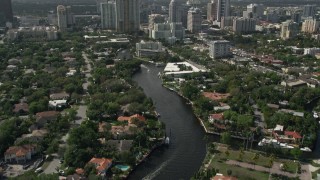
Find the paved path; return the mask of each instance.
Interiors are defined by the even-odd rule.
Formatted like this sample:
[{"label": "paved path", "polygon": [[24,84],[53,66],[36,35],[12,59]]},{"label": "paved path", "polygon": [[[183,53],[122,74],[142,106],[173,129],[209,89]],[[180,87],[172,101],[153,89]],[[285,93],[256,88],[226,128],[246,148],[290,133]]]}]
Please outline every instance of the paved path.
[{"label": "paved path", "polygon": [[48,174],[57,173],[57,170],[55,169],[60,168],[61,164],[58,162],[61,161],[57,158],[54,158],[50,163],[46,169],[44,171],[45,174]]},{"label": "paved path", "polygon": [[290,177],[294,177],[299,176],[300,179],[303,180],[310,180],[311,178],[311,173],[310,173],[308,165],[304,165],[304,163],[301,168],[302,168],[303,173],[299,174],[291,173],[282,171],[280,168],[280,164],[282,164],[278,162],[274,162],[273,167],[270,169],[262,166],[250,164],[249,163],[241,162],[233,160],[228,160],[227,159],[226,164],[240,166],[240,167],[253,169],[257,171],[260,171],[269,172],[273,174],[278,174]]}]

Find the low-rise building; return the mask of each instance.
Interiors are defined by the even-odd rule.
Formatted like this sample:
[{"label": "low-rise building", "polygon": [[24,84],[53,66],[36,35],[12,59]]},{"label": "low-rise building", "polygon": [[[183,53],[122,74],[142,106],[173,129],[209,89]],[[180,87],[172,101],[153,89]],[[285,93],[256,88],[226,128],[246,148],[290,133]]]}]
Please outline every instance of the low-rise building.
[{"label": "low-rise building", "polygon": [[69,94],[65,92],[60,92],[62,93],[56,93],[50,94],[50,99],[53,100],[65,100],[69,99],[70,95]]},{"label": "low-rise building", "polygon": [[119,116],[117,119],[117,120],[122,122],[125,121],[129,123],[127,124],[133,124],[134,120],[138,120],[144,122],[146,121],[145,117],[142,116],[138,114],[134,114],[136,115],[128,116]]},{"label": "low-rise building", "polygon": [[36,113],[36,123],[38,127],[39,129],[39,127],[43,127],[48,123],[57,119],[60,113],[56,111],[46,111],[42,112]]},{"label": "low-rise building", "polygon": [[88,163],[88,164],[92,164],[96,167],[97,173],[98,175],[105,176],[105,175],[107,171],[111,166],[112,164],[112,159],[102,158],[92,158]]},{"label": "low-rise building", "polygon": [[228,98],[229,96],[230,98],[230,94],[228,93],[226,93],[222,94],[224,93],[209,92],[203,92],[202,95],[207,98],[208,98],[213,101],[220,101]]},{"label": "low-rise building", "polygon": [[21,143],[21,142],[38,143],[42,141],[46,134],[47,136],[48,132],[48,131],[44,129],[39,129],[41,130],[33,130],[32,133],[27,134],[23,134],[21,137],[16,139],[15,144]]},{"label": "low-rise building", "polygon": [[37,153],[36,146],[37,145],[31,144],[25,144],[27,145],[17,146],[12,146],[8,148],[4,154],[5,161],[8,162],[24,163],[27,161],[32,159],[32,156],[36,154]]},{"label": "low-rise building", "polygon": [[157,54],[163,53],[165,52],[162,46],[162,43],[160,42],[156,42],[148,41],[150,42],[141,41],[140,43],[136,43],[136,53],[138,57],[148,57],[153,56]]},{"label": "low-rise building", "polygon": [[27,103],[21,102],[22,103],[18,103],[14,105],[14,107],[13,112],[17,114],[27,114],[29,111],[29,105]]}]

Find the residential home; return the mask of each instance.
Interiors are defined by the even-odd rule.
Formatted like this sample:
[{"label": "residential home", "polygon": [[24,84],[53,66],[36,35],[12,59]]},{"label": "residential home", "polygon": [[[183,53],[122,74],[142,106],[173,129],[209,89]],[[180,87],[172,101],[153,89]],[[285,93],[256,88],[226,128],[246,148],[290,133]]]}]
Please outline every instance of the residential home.
[{"label": "residential home", "polygon": [[46,125],[48,123],[57,119],[60,113],[56,111],[46,111],[42,112],[36,113],[36,124],[39,126],[37,127],[42,127]]},{"label": "residential home", "polygon": [[217,173],[215,176],[210,179],[211,180],[239,180],[235,177],[231,176],[224,176],[223,174]]},{"label": "residential home", "polygon": [[123,121],[127,121],[129,123],[127,124],[132,124],[135,119],[139,120],[140,121],[144,122],[146,121],[145,117],[142,116],[138,114],[136,114],[129,117],[127,116],[119,116],[117,120],[123,122]]},{"label": "residential home", "polygon": [[29,160],[31,160],[33,155],[37,153],[36,145],[34,144],[25,144],[27,145],[17,146],[12,146],[8,148],[4,154],[5,161],[8,162],[24,163]]},{"label": "residential home", "polygon": [[224,122],[224,117],[223,113],[219,113],[215,114],[210,114],[208,119],[210,123],[219,122],[221,124],[225,123]]},{"label": "residential home", "polygon": [[67,102],[67,100],[50,100],[48,103],[49,107],[53,108],[57,109],[55,108],[59,108],[66,107],[68,105]]},{"label": "residential home", "polygon": [[290,80],[286,81],[282,81],[281,84],[282,86],[291,88],[295,88],[305,86],[307,85],[307,83],[301,80]]},{"label": "residential home", "polygon": [[217,111],[225,111],[230,109],[230,106],[229,105],[225,103],[219,102],[219,106],[214,106],[214,110]]},{"label": "residential home", "polygon": [[275,109],[279,109],[279,105],[275,104],[271,104],[269,103],[266,105],[270,108]]},{"label": "residential home", "polygon": [[287,109],[280,109],[278,112],[288,113],[294,115],[292,116],[304,117],[304,113],[302,112],[298,112],[293,110]]},{"label": "residential home", "polygon": [[29,111],[29,107],[27,103],[21,102],[22,103],[15,104],[14,107],[13,112],[17,114],[27,114]]},{"label": "residential home", "polygon": [[112,164],[112,159],[102,158],[92,158],[88,163],[88,164],[92,164],[96,167],[97,173],[98,175],[105,176],[105,175],[107,171],[111,166]]},{"label": "residential home", "polygon": [[50,94],[50,99],[53,100],[68,100],[70,96],[69,94],[65,92],[60,92],[62,93],[56,93]]},{"label": "residential home", "polygon": [[276,126],[273,130],[272,135],[278,142],[283,143],[297,144],[301,141],[302,137],[299,132],[293,131],[284,131],[284,127],[280,125],[276,125]]},{"label": "residential home", "polygon": [[208,98],[213,101],[220,101],[228,98],[230,95],[229,93],[221,94],[223,93],[209,92],[203,92],[202,95]]},{"label": "residential home", "polygon": [[137,126],[133,124],[130,124],[126,126],[113,126],[111,127],[111,131],[110,131],[114,139],[116,139],[120,138],[124,136],[131,135],[135,134],[136,133],[134,132],[138,130]]},{"label": "residential home", "polygon": [[48,131],[44,129],[39,129],[41,130],[33,130],[32,133],[27,134],[23,134],[21,137],[16,139],[15,144],[17,144],[24,141],[28,141],[30,143],[38,143],[42,141],[46,134],[47,136],[48,132]]}]

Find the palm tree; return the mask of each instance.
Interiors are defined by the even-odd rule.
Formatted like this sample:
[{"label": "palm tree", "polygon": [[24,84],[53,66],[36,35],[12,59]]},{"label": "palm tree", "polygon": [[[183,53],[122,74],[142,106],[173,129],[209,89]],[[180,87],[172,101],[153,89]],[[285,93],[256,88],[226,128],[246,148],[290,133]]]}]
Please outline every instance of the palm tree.
[{"label": "palm tree", "polygon": [[255,165],[257,160],[259,159],[260,155],[259,153],[255,153],[253,157],[252,158],[254,166],[254,170],[255,169]]},{"label": "palm tree", "polygon": [[274,157],[271,155],[268,162],[269,170],[269,174],[271,171],[271,169],[273,165],[274,161]]},{"label": "palm tree", "polygon": [[226,159],[228,159],[228,158],[230,154],[231,153],[227,150],[225,151]]}]

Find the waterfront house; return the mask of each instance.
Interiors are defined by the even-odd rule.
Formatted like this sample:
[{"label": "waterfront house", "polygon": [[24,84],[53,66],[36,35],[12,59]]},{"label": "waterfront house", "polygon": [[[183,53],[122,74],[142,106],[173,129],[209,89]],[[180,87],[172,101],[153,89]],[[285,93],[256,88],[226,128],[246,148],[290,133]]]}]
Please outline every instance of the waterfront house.
[{"label": "waterfront house", "polygon": [[97,171],[97,174],[103,176],[105,176],[106,173],[109,168],[111,167],[112,163],[112,159],[102,158],[93,158],[87,163],[89,164],[93,164],[95,167]]},{"label": "waterfront house", "polygon": [[211,180],[239,180],[235,177],[231,176],[224,176],[223,174],[217,173],[215,176],[210,179]]},{"label": "waterfront house", "polygon": [[218,113],[216,114],[210,114],[208,119],[210,123],[219,122],[220,123],[224,123],[224,117],[223,113]]},{"label": "waterfront house", "polygon": [[228,98],[230,95],[231,94],[227,93],[222,94],[224,93],[209,92],[203,92],[202,95],[206,97],[207,98],[208,98],[213,101],[220,101]]},{"label": "waterfront house", "polygon": [[129,123],[127,124],[131,124],[133,123],[135,119],[140,121],[145,122],[146,119],[144,119],[146,118],[138,114],[134,114],[136,115],[128,116],[119,116],[117,120],[123,122],[123,121],[127,121]]},{"label": "waterfront house", "polygon": [[217,111],[225,111],[230,109],[231,108],[228,104],[220,102],[219,101],[219,106],[214,106],[214,110]]},{"label": "waterfront house", "polygon": [[5,161],[8,162],[24,163],[29,160],[31,160],[33,155],[37,153],[36,146],[35,144],[25,144],[27,145],[17,146],[12,146],[8,148],[4,154]]},{"label": "waterfront house", "polygon": [[132,135],[138,130],[137,126],[133,124],[129,124],[131,125],[123,126],[111,126],[111,131],[110,131],[114,139],[117,139],[123,137],[123,136]]}]

